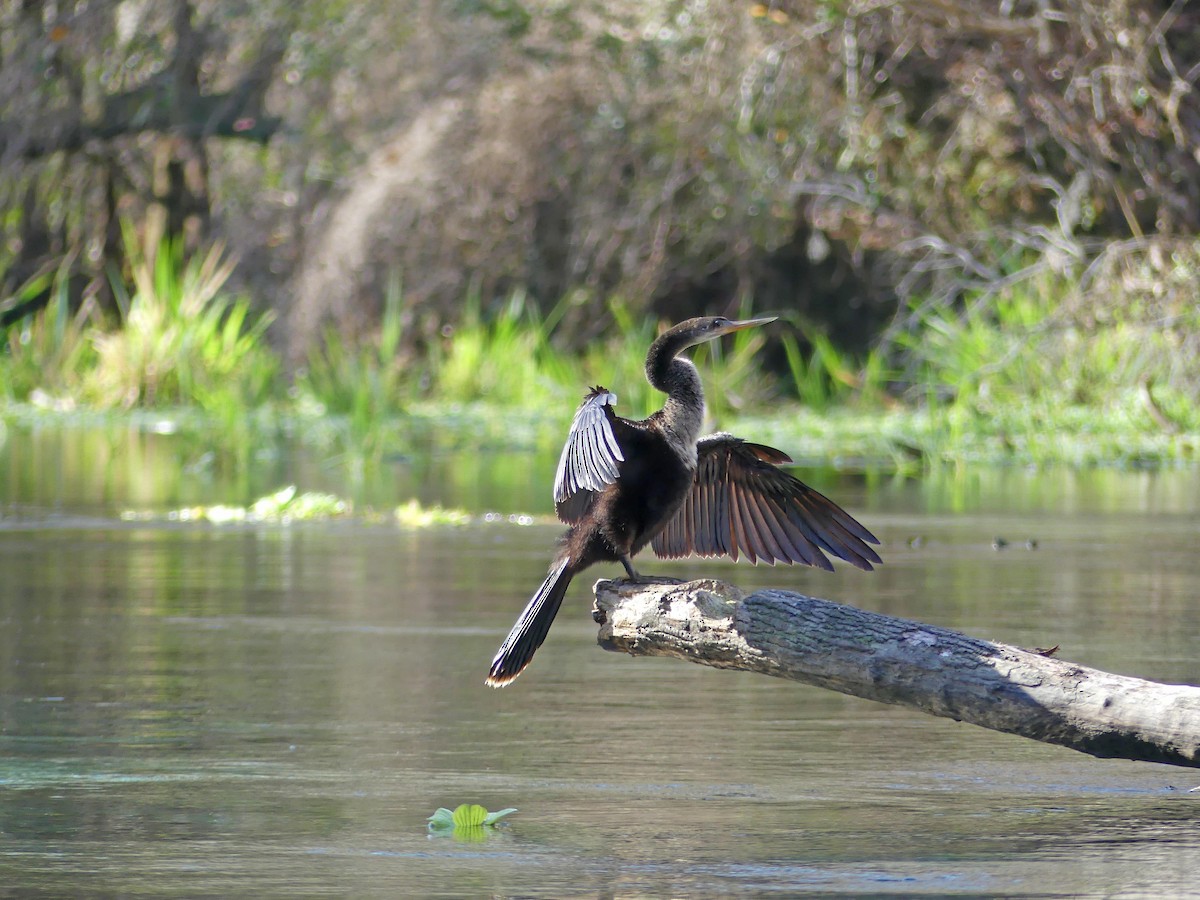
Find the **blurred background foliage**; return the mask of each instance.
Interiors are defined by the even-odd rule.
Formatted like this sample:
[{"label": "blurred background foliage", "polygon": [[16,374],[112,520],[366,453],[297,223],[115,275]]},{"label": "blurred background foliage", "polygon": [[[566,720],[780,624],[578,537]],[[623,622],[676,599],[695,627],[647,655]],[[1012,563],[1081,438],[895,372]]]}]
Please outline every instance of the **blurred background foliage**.
[{"label": "blurred background foliage", "polygon": [[[967,402],[982,413],[999,398],[1055,391],[1063,404],[1102,402],[1131,391],[1161,428],[1191,428],[1200,386],[1196,288],[1200,263],[1200,8],[1183,0],[929,0],[715,3],[704,0],[408,0],[213,2],[202,0],[0,0],[0,315],[9,355],[0,394],[23,399],[38,389],[104,405],[153,404],[195,386],[207,398],[235,391],[263,404],[284,370],[293,396],[362,416],[443,385],[465,400],[498,391],[505,401],[529,403],[528,384],[588,377],[579,349],[646,337],[646,324],[704,312],[775,311],[788,323],[760,355],[790,393],[810,403]],[[181,317],[204,328],[198,341],[145,333],[150,314]],[[764,402],[743,377],[720,388],[733,405]],[[737,348],[718,377],[735,378],[749,349]],[[269,339],[274,358],[256,364],[248,347]],[[482,359],[511,346],[490,377]],[[197,284],[206,302],[169,297]],[[163,359],[188,360],[165,376]],[[523,374],[504,359],[536,366]]]}]

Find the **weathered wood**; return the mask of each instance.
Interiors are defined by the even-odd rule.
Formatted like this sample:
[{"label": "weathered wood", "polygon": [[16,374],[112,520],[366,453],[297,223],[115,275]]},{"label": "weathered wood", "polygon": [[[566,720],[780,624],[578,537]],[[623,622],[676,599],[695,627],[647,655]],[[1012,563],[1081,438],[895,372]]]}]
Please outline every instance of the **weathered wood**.
[{"label": "weathered wood", "polygon": [[1157,683],[1102,671],[1004,644],[978,639],[954,631],[781,590],[763,590],[747,596],[732,586],[712,579],[685,583],[656,579],[638,584],[623,580],[599,580],[594,587],[600,646],[632,654],[673,656],[716,667],[743,670],[787,678],[881,702],[909,706],[928,713],[1075,749],[1098,757],[1132,759],[1200,768],[1200,687]]}]

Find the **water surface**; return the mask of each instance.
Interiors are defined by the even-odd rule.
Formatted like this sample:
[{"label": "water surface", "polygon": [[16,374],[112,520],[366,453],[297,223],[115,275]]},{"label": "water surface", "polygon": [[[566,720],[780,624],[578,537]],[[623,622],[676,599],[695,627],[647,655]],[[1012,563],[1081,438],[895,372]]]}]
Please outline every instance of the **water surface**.
[{"label": "water surface", "polygon": [[[490,524],[412,531],[357,520],[295,526],[192,526],[121,522],[120,508],[166,508],[198,490],[184,473],[154,475],[148,487],[119,453],[107,464],[128,472],[125,482],[93,471],[90,482],[29,473],[71,469],[60,455],[10,436],[0,455],[9,472],[0,505],[0,896],[244,896],[567,897],[864,895],[1183,896],[1196,891],[1200,852],[1200,772],[1103,759],[780,680],[607,653],[596,647],[587,576],[574,586],[547,643],[525,675],[503,692],[483,687],[488,660],[545,568],[557,527]],[[1061,645],[1060,657],[1145,678],[1200,683],[1200,566],[1195,557],[1200,478],[1195,472],[1068,473],[989,470],[940,473],[919,481],[806,472],[883,538],[886,565],[875,574],[643,559],[647,572],[722,577],[744,586],[780,586],[1028,646]],[[456,466],[453,457],[398,461],[380,480],[378,506],[420,495],[427,502],[545,513],[553,456],[504,454]],[[289,480],[336,487],[336,469],[284,457],[245,477],[201,476],[222,502],[244,502]],[[428,835],[423,824],[435,808],[467,801],[521,810],[481,843]]]}]

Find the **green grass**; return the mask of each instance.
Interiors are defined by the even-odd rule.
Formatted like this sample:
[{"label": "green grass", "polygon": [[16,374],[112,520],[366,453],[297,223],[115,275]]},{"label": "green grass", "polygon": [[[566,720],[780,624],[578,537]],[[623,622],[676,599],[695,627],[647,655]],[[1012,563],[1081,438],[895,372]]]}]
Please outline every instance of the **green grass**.
[{"label": "green grass", "polygon": [[[464,315],[420,354],[404,332],[412,315],[397,275],[389,280],[379,328],[356,341],[330,330],[289,384],[265,333],[270,317],[256,314],[249,299],[227,288],[234,262],[216,245],[188,256],[174,240],[144,248],[132,226],[125,229],[130,271],[111,279],[125,321],[119,328],[100,320],[88,302],[73,312],[67,290],[67,264],[20,287],[16,300],[50,289],[49,306],[8,330],[0,352],[0,394],[10,418],[23,410],[159,412],[191,428],[208,428],[215,443],[248,453],[288,430],[333,458],[368,466],[420,447],[540,446],[560,441],[575,406],[590,384],[601,383],[618,394],[620,414],[641,418],[663,401],[642,377],[644,354],[661,323],[636,316],[620,301],[571,296],[543,315],[520,290],[489,305],[477,293],[468,298]],[[1071,465],[1196,463],[1200,441],[1200,377],[1193,361],[1200,331],[1200,307],[1188,299],[1153,302],[1163,291],[1137,294],[1153,275],[1134,267],[1125,279],[1131,294],[1102,302],[1070,278],[1046,275],[1016,283],[996,293],[964,296],[954,307],[914,302],[906,329],[859,359],[841,351],[824,335],[787,318],[771,328],[748,330],[693,351],[707,388],[713,427],[738,429],[804,457],[905,470],[944,460]],[[563,324],[582,305],[611,321],[606,337],[577,352]],[[1175,260],[1166,297],[1186,297],[1200,264],[1200,248]],[[767,339],[781,340],[786,369],[765,375],[760,364]]]},{"label": "green grass", "polygon": [[75,406],[82,378],[95,364],[95,350],[89,338],[89,325],[93,306],[87,301],[78,313],[73,313],[70,308],[69,285],[70,259],[65,259],[56,272],[36,276],[18,288],[13,299],[17,305],[49,289],[50,301],[43,311],[8,328],[0,355],[0,398],[12,402],[31,399],[49,408],[70,409]]},{"label": "green grass", "polygon": [[560,307],[543,318],[522,291],[515,291],[489,319],[482,315],[480,297],[474,293],[468,297],[464,314],[459,323],[453,326],[446,341],[432,350],[432,393],[443,402],[458,403],[484,402],[512,409],[536,408],[549,404],[562,402],[570,393],[569,384],[580,384],[581,368],[574,358],[555,349],[550,339],[562,312]]},{"label": "green grass", "polygon": [[830,339],[822,333],[810,331],[808,336],[813,348],[806,359],[793,333],[786,333],[781,337],[792,388],[802,404],[808,409],[825,412],[848,405],[884,406],[887,398],[887,386],[890,376],[890,369],[884,353],[877,349],[873,350],[861,361],[839,351]]},{"label": "green grass", "polygon": [[156,409],[184,406],[198,409],[202,414],[233,422],[249,408],[267,404],[277,386],[280,361],[264,340],[271,314],[255,314],[249,299],[224,289],[235,265],[218,244],[187,257],[178,241],[166,240],[155,246],[144,247],[135,229],[126,223],[123,233],[130,269],[125,277],[114,273],[110,279],[124,325],[115,329],[103,321],[89,297],[73,313],[68,292],[69,260],[53,276],[24,286],[20,294],[31,294],[49,287],[51,299],[46,307],[8,330],[0,365],[0,395],[11,402],[29,402],[53,408]]},{"label": "green grass", "polygon": [[153,246],[144,246],[135,228],[125,224],[124,235],[129,281],[115,275],[110,281],[122,314],[123,327],[113,330],[96,329],[90,334],[98,358],[83,380],[83,398],[102,408],[162,407],[194,405],[206,413],[232,418],[230,411],[258,406],[270,399],[279,367],[275,353],[266,352],[264,336],[272,316],[253,312],[249,297],[228,293],[225,286],[236,265],[219,243],[191,256],[185,255],[180,241],[168,238]]},{"label": "green grass", "polygon": [[[919,313],[919,326],[896,340],[912,378],[906,402],[929,412],[947,448],[965,448],[982,437],[997,436],[1016,458],[1029,461],[1099,459],[1121,463],[1132,457],[1155,459],[1191,459],[1194,453],[1186,436],[1200,431],[1200,372],[1190,362],[1186,341],[1200,334],[1200,306],[1190,302],[1171,314],[1169,328],[1145,315],[1133,298],[1101,304],[1094,298],[1073,296],[1077,286],[1058,277],[1043,276],[988,297],[967,296],[962,310],[932,309]],[[1084,453],[1080,441],[1095,447]]]},{"label": "green grass", "polygon": [[307,420],[324,419],[326,427],[320,429],[326,443],[334,444],[343,453],[359,462],[378,458],[400,442],[395,424],[411,400],[414,386],[420,383],[420,374],[413,371],[417,364],[402,351],[404,328],[402,289],[399,276],[393,272],[386,286],[384,307],[379,328],[370,338],[356,343],[345,338],[334,328],[327,329],[320,344],[310,352],[306,366],[297,372],[291,390],[294,411]]}]

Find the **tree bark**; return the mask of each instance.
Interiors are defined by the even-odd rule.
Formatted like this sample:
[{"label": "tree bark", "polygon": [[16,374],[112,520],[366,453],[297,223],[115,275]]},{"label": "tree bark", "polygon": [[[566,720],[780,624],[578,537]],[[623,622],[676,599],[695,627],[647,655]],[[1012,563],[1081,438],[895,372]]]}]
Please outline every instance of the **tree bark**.
[{"label": "tree bark", "polygon": [[606,649],[638,655],[673,656],[716,667],[743,670],[787,678],[873,700],[912,707],[928,713],[1075,749],[1091,755],[1200,767],[1200,687],[1165,684],[1109,673],[1009,645],[978,639],[954,631],[780,590],[764,590],[746,596],[733,586],[712,579],[680,584],[660,578],[636,584],[622,579],[596,581],[594,615],[600,624],[599,643]]},{"label": "tree bark", "polygon": [[[17,153],[27,159],[35,159],[61,152],[72,153],[82,150],[91,141],[107,142],[117,138],[151,132],[168,132],[197,140],[208,137],[235,138],[267,143],[283,123],[279,117],[261,115],[256,106],[242,107],[232,102],[240,96],[236,92],[198,96],[184,115],[163,102],[167,95],[155,89],[139,89],[111,97],[105,118],[98,122],[87,122],[70,113],[46,115],[41,126],[26,130],[18,140]],[[0,157],[10,152],[11,123],[0,122]]]}]

